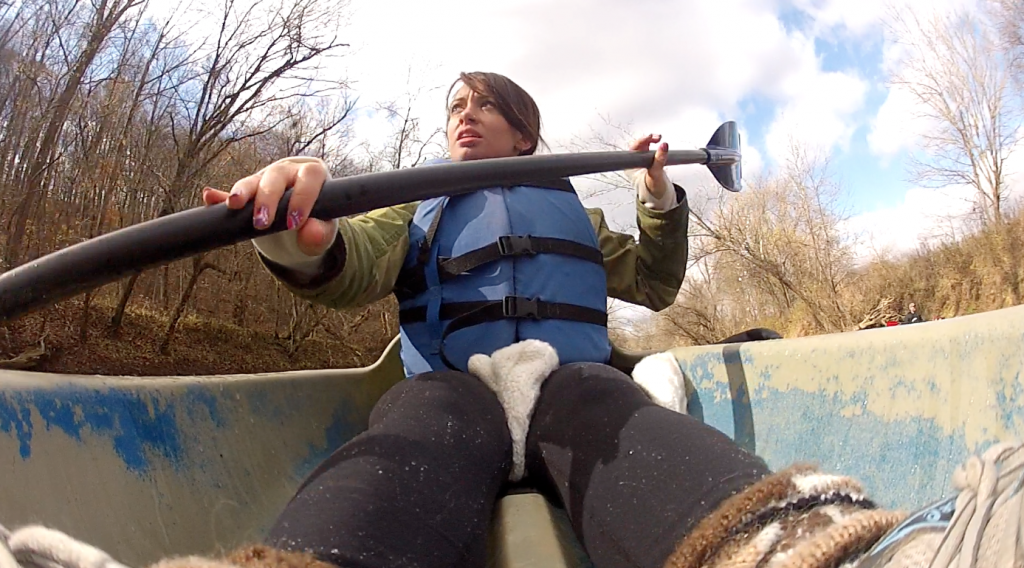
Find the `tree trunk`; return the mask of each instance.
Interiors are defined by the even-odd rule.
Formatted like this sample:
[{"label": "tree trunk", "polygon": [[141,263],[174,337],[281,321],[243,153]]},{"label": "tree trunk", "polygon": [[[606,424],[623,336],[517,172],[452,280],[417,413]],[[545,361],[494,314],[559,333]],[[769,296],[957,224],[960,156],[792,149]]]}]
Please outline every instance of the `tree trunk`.
[{"label": "tree trunk", "polygon": [[159,292],[159,296],[162,303],[163,309],[166,312],[169,308],[170,284],[169,265],[166,265],[161,268],[162,277]]},{"label": "tree trunk", "polygon": [[127,305],[132,295],[133,291],[141,273],[137,273],[130,277],[122,290],[118,305],[112,318],[110,324],[110,331],[115,334],[119,332],[122,324]]},{"label": "tree trunk", "polygon": [[249,305],[252,299],[248,294],[249,286],[254,274],[251,269],[241,276],[241,284],[237,292],[232,312],[232,320],[235,325],[244,329]]},{"label": "tree trunk", "polygon": [[169,349],[169,345],[175,331],[178,323],[192,295],[202,273],[208,269],[217,269],[214,265],[210,263],[202,261],[203,256],[196,256],[193,261],[193,266],[192,273],[180,297],[170,318],[163,338],[159,348],[159,354],[166,355]]},{"label": "tree trunk", "polygon": [[86,74],[115,25],[127,11],[138,3],[131,1],[111,6],[108,13],[107,0],[100,0],[85,48],[75,62],[61,92],[53,101],[47,126],[21,185],[22,197],[12,214],[8,245],[6,249],[5,256],[9,267],[17,266],[26,256],[21,249],[28,218],[45,187],[44,178],[51,165],[51,159],[57,147],[58,137],[66,122],[71,105]]},{"label": "tree trunk", "polygon": [[86,293],[84,297],[80,327],[79,339],[82,344],[86,343],[88,338],[88,334],[90,313],[91,303],[94,293],[91,291]]}]

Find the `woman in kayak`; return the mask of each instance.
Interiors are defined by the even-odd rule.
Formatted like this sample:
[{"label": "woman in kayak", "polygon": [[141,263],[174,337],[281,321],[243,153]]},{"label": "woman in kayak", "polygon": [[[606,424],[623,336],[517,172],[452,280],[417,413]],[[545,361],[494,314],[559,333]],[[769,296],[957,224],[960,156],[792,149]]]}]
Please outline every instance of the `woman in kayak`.
[{"label": "woman in kayak", "polygon": [[[237,182],[229,193],[207,189],[203,201],[239,208],[254,200],[254,226],[269,227],[285,188],[294,187],[287,214],[288,231],[254,240],[259,256],[269,270],[298,296],[335,308],[363,306],[394,292],[400,301],[401,354],[407,375],[450,369],[466,371],[469,357],[475,353],[489,354],[518,340],[540,339],[554,346],[562,363],[607,361],[611,351],[606,325],[606,303],[609,296],[660,311],[673,302],[682,282],[687,260],[688,206],[684,189],[671,183],[664,170],[666,143],[660,143],[652,168],[630,172],[635,191],[639,244],[630,236],[609,231],[600,209],[585,209],[568,180],[547,180],[515,187],[498,187],[452,197],[390,207],[353,218],[327,222],[307,218],[329,173],[322,161],[314,158],[287,158]],[[462,86],[449,99],[447,134],[451,162],[532,155],[541,142],[539,110],[531,97],[515,83],[497,74],[475,73],[461,75]],[[661,137],[651,134],[633,142],[631,150],[646,150]]]},{"label": "woman in kayak", "polygon": [[[254,199],[256,227],[268,227],[285,188],[292,187],[287,231],[255,240],[262,262],[296,295],[334,307],[365,305],[394,291],[401,301],[402,356],[410,378],[384,394],[370,415],[369,429],[339,448],[309,475],[271,529],[265,545],[243,548],[227,556],[228,562],[254,567],[333,565],[343,567],[484,567],[488,535],[495,502],[510,483],[523,479],[566,509],[575,533],[597,568],[683,566],[838,566],[859,556],[905,517],[876,507],[855,481],[799,465],[776,473],[718,431],[686,415],[660,407],[626,375],[606,365],[610,348],[601,312],[607,295],[659,309],[671,303],[680,285],[686,258],[686,192],[669,181],[663,169],[667,144],[660,143],[652,167],[629,173],[637,192],[640,241],[609,231],[599,213],[585,210],[565,180],[483,190],[451,198],[393,207],[330,223],[307,218],[328,172],[321,160],[288,157],[236,183],[230,193],[205,189],[204,202],[239,208]],[[451,161],[531,155],[540,143],[540,116],[531,97],[511,80],[493,73],[464,73],[449,103],[447,132]],[[661,138],[651,134],[632,143],[631,150],[646,150]]]}]

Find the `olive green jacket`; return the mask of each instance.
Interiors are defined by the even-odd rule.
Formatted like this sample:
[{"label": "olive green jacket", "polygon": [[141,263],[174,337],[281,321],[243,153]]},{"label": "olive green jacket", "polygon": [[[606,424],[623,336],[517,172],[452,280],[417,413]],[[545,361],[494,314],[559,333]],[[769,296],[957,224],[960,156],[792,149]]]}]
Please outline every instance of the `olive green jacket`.
[{"label": "olive green jacket", "polygon": [[[409,248],[409,225],[419,204],[415,202],[376,210],[357,216],[339,219],[339,237],[325,256],[323,270],[315,278],[303,280],[290,270],[259,255],[262,262],[287,288],[299,297],[337,309],[363,306],[383,298],[392,292]],[[682,283],[688,255],[687,240],[689,209],[685,192],[676,185],[679,206],[667,211],[655,211],[636,201],[639,244],[632,236],[610,231],[600,208],[586,210],[596,232],[603,255],[609,296],[659,311],[672,304]]]}]

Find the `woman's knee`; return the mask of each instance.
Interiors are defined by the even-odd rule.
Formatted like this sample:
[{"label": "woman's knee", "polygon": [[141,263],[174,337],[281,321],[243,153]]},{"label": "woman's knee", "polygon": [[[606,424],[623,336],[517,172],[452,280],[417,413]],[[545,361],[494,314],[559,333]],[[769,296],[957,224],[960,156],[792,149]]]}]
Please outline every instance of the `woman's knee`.
[{"label": "woman's knee", "polygon": [[634,407],[654,405],[646,393],[627,375],[611,366],[597,363],[573,363],[561,367],[548,378],[543,386],[538,406],[549,406],[553,404],[564,407],[568,404],[577,409],[613,404],[620,408],[625,405]]},{"label": "woman's knee", "polygon": [[469,374],[453,371],[437,371],[414,376],[395,385],[380,399],[371,412],[369,423],[371,429],[405,427],[401,429],[422,429],[424,434],[439,428],[449,433],[469,429],[510,443],[504,412],[498,398],[483,382]]}]

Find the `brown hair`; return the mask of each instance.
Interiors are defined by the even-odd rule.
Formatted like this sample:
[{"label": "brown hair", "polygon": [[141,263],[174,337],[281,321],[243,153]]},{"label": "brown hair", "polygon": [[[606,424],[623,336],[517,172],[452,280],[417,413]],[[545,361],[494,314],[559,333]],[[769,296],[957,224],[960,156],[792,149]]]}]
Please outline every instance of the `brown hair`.
[{"label": "brown hair", "polygon": [[[449,105],[454,88],[461,82],[474,92],[492,97],[502,117],[531,144],[529,148],[520,153],[520,155],[532,155],[543,140],[540,134],[540,111],[533,98],[515,82],[500,74],[487,72],[463,72],[449,89],[447,100]],[[446,113],[450,114],[450,106]]]}]

